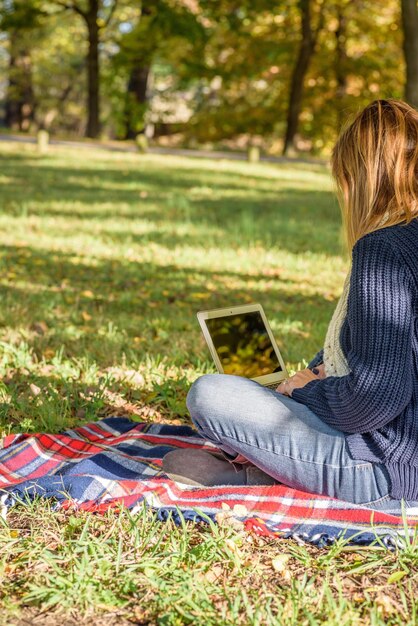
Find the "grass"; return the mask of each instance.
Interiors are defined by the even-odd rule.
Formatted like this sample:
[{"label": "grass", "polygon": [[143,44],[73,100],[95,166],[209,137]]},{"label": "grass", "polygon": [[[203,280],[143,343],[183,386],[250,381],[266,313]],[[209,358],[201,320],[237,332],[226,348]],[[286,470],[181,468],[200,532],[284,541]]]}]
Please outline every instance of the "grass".
[{"label": "grass", "polygon": [[[129,415],[132,419],[188,423],[184,399],[190,384],[201,373],[214,371],[194,316],[198,309],[258,301],[264,305],[289,369],[301,367],[322,344],[328,322],[341,289],[347,265],[341,253],[339,215],[327,169],[316,164],[249,165],[241,162],[214,161],[56,148],[42,157],[30,146],[1,143],[0,282],[0,432],[56,430],[109,415]],[[159,523],[151,511],[109,513],[104,516],[52,510],[51,502],[33,502],[14,508],[0,526],[0,624],[191,624],[413,625],[417,620],[417,541],[395,551],[351,549],[342,542],[323,550],[289,541],[258,538],[230,526]]]}]

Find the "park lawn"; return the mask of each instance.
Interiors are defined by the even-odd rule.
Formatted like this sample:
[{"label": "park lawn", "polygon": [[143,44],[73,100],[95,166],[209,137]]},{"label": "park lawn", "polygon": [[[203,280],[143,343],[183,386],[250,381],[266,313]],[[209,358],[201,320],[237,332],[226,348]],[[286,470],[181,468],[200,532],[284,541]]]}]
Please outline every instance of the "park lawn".
[{"label": "park lawn", "polygon": [[[256,164],[106,152],[89,149],[55,148],[42,157],[30,146],[2,142],[0,146],[0,290],[0,432],[55,431],[109,415],[127,415],[137,420],[189,423],[184,401],[190,383],[200,374],[214,371],[194,314],[198,309],[253,302],[262,302],[290,371],[304,366],[322,344],[328,322],[340,292],[347,267],[340,240],[339,212],[327,168],[318,164]],[[0,624],[229,624],[415,624],[417,620],[417,546],[414,540],[398,551],[350,548],[342,542],[323,550],[289,541],[258,538],[230,525],[161,524],[151,512],[97,515],[54,511],[47,501],[13,509],[0,527]]]}]

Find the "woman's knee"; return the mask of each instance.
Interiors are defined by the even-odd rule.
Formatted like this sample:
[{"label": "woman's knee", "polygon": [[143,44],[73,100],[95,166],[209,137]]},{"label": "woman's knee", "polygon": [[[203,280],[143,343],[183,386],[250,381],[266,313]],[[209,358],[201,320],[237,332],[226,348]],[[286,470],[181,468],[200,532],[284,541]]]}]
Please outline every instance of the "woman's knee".
[{"label": "woman's knee", "polygon": [[193,383],[187,395],[186,404],[192,418],[198,415],[205,414],[210,405],[210,401],[215,391],[217,374],[208,374],[200,377]]},{"label": "woman's knee", "polygon": [[198,417],[200,424],[207,419],[216,417],[219,412],[225,413],[225,409],[228,405],[228,399],[239,381],[239,377],[219,374],[208,374],[200,377],[193,383],[189,391],[186,402],[189,411],[193,421]]}]

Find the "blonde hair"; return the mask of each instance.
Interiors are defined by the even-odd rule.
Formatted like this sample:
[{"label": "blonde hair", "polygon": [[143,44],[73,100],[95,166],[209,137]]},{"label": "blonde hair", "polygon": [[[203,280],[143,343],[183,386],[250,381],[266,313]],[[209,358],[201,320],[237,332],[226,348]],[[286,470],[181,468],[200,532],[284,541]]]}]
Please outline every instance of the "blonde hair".
[{"label": "blonde hair", "polygon": [[398,100],[391,99],[374,101],[358,114],[345,130],[341,134],[334,148],[332,156],[332,172],[336,181],[341,208],[346,239],[349,249],[364,235],[384,227],[410,222],[417,213],[418,207],[418,112],[406,103]]}]

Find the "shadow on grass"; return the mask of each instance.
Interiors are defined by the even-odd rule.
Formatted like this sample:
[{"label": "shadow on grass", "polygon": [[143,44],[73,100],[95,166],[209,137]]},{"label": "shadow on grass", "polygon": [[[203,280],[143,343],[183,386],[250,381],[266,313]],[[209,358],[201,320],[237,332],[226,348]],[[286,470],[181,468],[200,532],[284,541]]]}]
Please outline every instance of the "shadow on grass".
[{"label": "shadow on grass", "polygon": [[[63,346],[66,356],[75,358],[87,355],[102,367],[111,365],[125,354],[136,363],[148,350],[166,356],[175,363],[195,363],[205,352],[195,317],[195,310],[262,301],[270,318],[278,323],[290,317],[299,322],[296,333],[291,328],[278,339],[290,361],[300,347],[297,340],[305,341],[308,337],[318,311],[318,323],[330,316],[334,303],[316,294],[306,295],[289,290],[289,284],[277,277],[271,280],[263,274],[250,274],[228,271],[213,272],[178,267],[174,265],[159,266],[154,264],[111,260],[96,260],[92,266],[88,259],[61,252],[44,252],[30,247],[0,247],[0,267],[4,278],[0,290],[3,305],[0,320],[3,327],[17,330],[30,343],[40,358],[47,349],[57,350]],[[36,330],[36,323],[46,325],[41,335]],[[252,288],[246,285],[251,280]]]},{"label": "shadow on grass", "polygon": [[[3,192],[3,213],[19,216],[60,217],[83,221],[96,220],[103,222],[117,218],[126,224],[126,229],[103,236],[114,241],[131,241],[142,243],[144,236],[135,234],[135,222],[148,219],[154,227],[145,239],[172,248],[181,243],[192,245],[208,244],[208,229],[218,230],[217,244],[225,248],[258,240],[263,245],[297,253],[308,251],[333,255],[340,253],[339,228],[339,215],[336,201],[330,191],[298,188],[298,180],[292,187],[289,180],[269,178],[259,180],[232,172],[191,169],[175,169],[167,167],[160,170],[136,169],[133,163],[129,163],[130,169],[89,169],[47,166],[36,159],[13,158],[4,160],[3,174],[16,174],[16,167],[23,168],[20,177],[24,184]],[[180,235],[175,231],[185,225],[192,225],[198,233]],[[163,225],[172,227],[169,233],[163,233]],[[39,209],[34,207],[34,201],[42,204]],[[103,210],[102,204],[109,205],[109,210]],[[62,207],[64,198],[69,210]],[[83,203],[90,208],[84,210]]]},{"label": "shadow on grass", "polygon": [[[71,242],[72,233],[91,242],[91,232],[102,243],[111,243],[121,258],[109,259],[89,254],[88,248],[69,252],[31,247],[19,233],[22,244],[0,247],[1,295],[0,325],[5,346],[27,345],[34,365],[28,368],[19,356],[11,360],[3,396],[10,399],[0,404],[0,421],[18,431],[20,421],[28,416],[35,428],[55,430],[104,415],[119,413],[157,420],[163,414],[171,419],[185,415],[184,399],[191,377],[207,368],[211,362],[195,316],[196,310],[261,301],[272,324],[286,362],[296,363],[311,357],[318,348],[317,338],[323,336],[335,303],[317,293],[315,283],[304,280],[304,293],[292,282],[284,280],[278,267],[270,273],[259,266],[247,271],[212,271],[192,266],[213,245],[220,253],[244,250],[250,244],[296,254],[307,252],[330,255],[339,254],[337,209],[329,191],[292,187],[292,180],[206,169],[165,167],[158,171],[155,163],[138,170],[132,161],[123,167],[91,168],[51,166],[52,160],[26,157],[2,157],[2,174],[15,182],[2,190],[2,213],[15,217],[18,227],[34,227],[49,247],[63,224]],[[187,268],[174,264],[172,251],[165,259],[144,263],[123,258],[125,248],[131,244],[137,252],[151,243],[171,251],[188,246],[195,248]],[[136,396],[141,384],[106,378],[108,369],[119,365],[121,369],[151,373],[142,393]],[[30,391],[31,383],[41,390],[39,395]]]},{"label": "shadow on grass", "polygon": [[184,376],[162,383],[154,382],[151,389],[138,389],[138,374],[130,372],[106,371],[94,385],[71,376],[60,374],[59,369],[51,365],[41,364],[35,371],[17,367],[9,369],[2,382],[2,387],[8,392],[8,401],[0,400],[0,430],[27,432],[41,431],[51,433],[70,429],[84,423],[115,416],[129,418],[137,421],[162,422],[170,418],[170,423],[189,423],[185,400],[190,385]]}]

